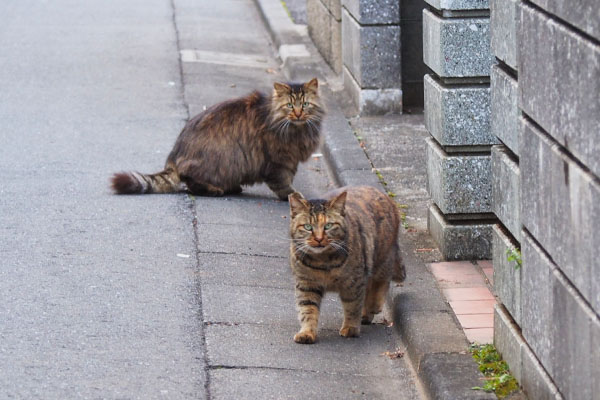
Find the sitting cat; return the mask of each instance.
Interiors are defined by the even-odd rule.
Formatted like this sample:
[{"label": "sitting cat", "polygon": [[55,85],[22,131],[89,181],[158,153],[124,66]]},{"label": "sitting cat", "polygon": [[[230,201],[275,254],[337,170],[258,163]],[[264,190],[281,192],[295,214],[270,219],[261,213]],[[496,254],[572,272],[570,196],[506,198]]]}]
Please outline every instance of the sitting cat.
[{"label": "sitting cat", "polygon": [[290,247],[290,262],[296,283],[295,293],[301,329],[293,338],[298,343],[314,343],[316,339],[321,299],[327,291],[338,292],[343,305],[344,321],[339,333],[345,337],[359,336],[361,323],[370,324],[375,314],[381,312],[391,281],[402,282],[405,278],[405,272],[398,246],[399,217],[395,203],[386,195],[369,186],[340,188],[325,195],[326,200],[306,200],[297,192],[290,195],[289,200],[291,212],[290,233],[292,239]]},{"label": "sitting cat", "polygon": [[256,91],[247,96],[223,102],[214,106],[194,117],[185,125],[168,157],[163,171],[148,175],[132,172],[115,174],[112,178],[112,189],[119,194],[150,193],[165,193],[178,191],[182,182],[186,184],[188,190],[196,195],[216,196],[243,191],[240,185],[251,185],[255,183],[266,182],[269,187],[280,199],[285,200],[294,190],[291,185],[300,161],[306,161],[317,148],[320,141],[320,126],[324,112],[318,93],[318,82],[316,78],[304,84],[293,84],[275,83],[272,95],[268,96]]}]

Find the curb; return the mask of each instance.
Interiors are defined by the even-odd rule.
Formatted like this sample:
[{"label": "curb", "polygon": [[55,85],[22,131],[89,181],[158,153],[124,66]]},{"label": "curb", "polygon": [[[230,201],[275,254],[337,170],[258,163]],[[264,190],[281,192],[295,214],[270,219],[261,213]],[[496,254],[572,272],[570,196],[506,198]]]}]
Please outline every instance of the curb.
[{"label": "curb", "polygon": [[[402,288],[392,287],[386,303],[386,313],[392,315],[395,328],[405,345],[408,358],[429,398],[434,399],[496,399],[495,394],[472,390],[472,386],[482,386],[483,376],[468,351],[469,343],[444,298],[437,287],[435,280],[422,261],[416,257],[413,243],[405,238],[401,229],[402,254],[411,282],[405,283]],[[321,88],[328,112],[323,124],[323,153],[338,185],[369,185],[384,190],[383,186],[373,172],[373,167],[357,140],[333,93],[326,87]],[[279,56],[283,63],[282,69],[287,78],[293,80],[307,79],[316,75],[322,80],[327,66],[306,33],[288,17],[279,0],[254,0],[265,25],[278,50]],[[306,50],[302,56],[299,50],[291,56],[286,53],[287,49],[301,49]]]}]

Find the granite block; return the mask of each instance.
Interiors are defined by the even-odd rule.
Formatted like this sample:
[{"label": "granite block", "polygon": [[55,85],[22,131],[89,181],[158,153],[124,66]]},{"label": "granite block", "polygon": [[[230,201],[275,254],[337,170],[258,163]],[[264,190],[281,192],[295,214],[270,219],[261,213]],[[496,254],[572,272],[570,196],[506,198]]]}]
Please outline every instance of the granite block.
[{"label": "granite block", "polygon": [[518,106],[518,81],[510,75],[498,65],[493,65],[491,69],[491,118],[490,116],[491,133],[495,136],[516,155],[519,156],[519,125],[518,120],[520,113]]},{"label": "granite block", "polygon": [[552,357],[552,377],[560,392],[568,399],[589,399],[594,398],[593,381],[597,379],[598,370],[593,368],[599,364],[592,357],[592,335],[600,333],[600,322],[598,317],[568,281],[561,272],[555,269],[552,278],[552,299],[553,303],[551,319],[549,323],[553,346]]},{"label": "granite block", "polygon": [[341,15],[342,1],[340,0],[320,0],[324,6],[328,11],[337,21],[341,21]]},{"label": "granite block", "polygon": [[399,24],[400,20],[400,2],[396,0],[342,0],[342,5],[354,19],[362,25],[377,24]]},{"label": "granite block", "polygon": [[522,353],[521,357],[522,363],[522,379],[520,382],[522,388],[528,399],[545,400],[563,400],[563,396],[559,392],[555,385],[535,355],[529,347],[525,345],[521,346]]},{"label": "granite block", "polygon": [[[594,337],[600,334],[600,319],[590,306],[570,283],[564,275],[529,234],[524,234],[522,243],[523,255],[523,320],[522,327],[523,335],[562,395],[570,399],[593,399],[594,382],[598,361],[593,358],[592,346],[595,342]],[[528,307],[543,303],[543,309],[538,313]]]},{"label": "granite block", "polygon": [[588,34],[596,39],[600,40],[600,9],[597,0],[578,0],[575,6],[571,0],[529,0],[533,3],[544,9],[549,13],[554,15]]},{"label": "granite block", "polygon": [[573,160],[562,147],[525,119],[521,118],[521,136],[522,140],[520,164],[521,176],[521,220],[523,225],[547,251],[555,262],[595,310],[600,310],[600,259],[597,252],[600,247],[600,184],[597,179]]},{"label": "granite block", "polygon": [[518,7],[519,0],[491,0],[490,5],[491,11],[490,15],[491,33],[490,42],[492,51],[497,58],[501,60],[513,69],[517,70],[517,45]]},{"label": "granite block", "polygon": [[552,263],[542,250],[528,234],[524,233],[521,241],[522,259],[521,284],[521,294],[522,314],[521,325],[522,333],[529,346],[546,371],[551,375],[552,371],[551,353],[553,350],[550,332],[551,328],[552,304]]},{"label": "granite block", "polygon": [[489,9],[489,0],[424,0],[429,4],[435,8],[439,10],[472,10]]},{"label": "granite block", "polygon": [[521,4],[519,36],[519,103],[522,110],[593,172],[596,176],[600,176],[600,140],[595,140],[598,136],[600,124],[600,101],[598,101],[600,90],[600,45],[580,35],[534,8]]},{"label": "granite block", "polygon": [[427,10],[423,10],[423,60],[439,77],[478,77],[489,76],[490,68],[494,61],[490,46],[489,18],[456,18],[444,19]]},{"label": "granite block", "polygon": [[520,195],[520,171],[518,161],[512,155],[505,146],[492,146],[491,157],[493,211],[497,217],[516,239],[520,241],[521,230],[520,211],[521,196]]},{"label": "granite block", "polygon": [[521,358],[522,354],[522,346],[526,345],[521,335],[519,326],[515,324],[506,310],[502,305],[497,304],[494,308],[494,344],[501,356],[507,362],[511,374],[516,378],[518,382],[522,382],[522,362]]},{"label": "granite block", "polygon": [[492,135],[490,127],[490,85],[447,86],[436,80],[433,76],[428,74],[424,79],[425,126],[442,146],[466,146],[499,144],[498,139]]},{"label": "granite block", "polygon": [[494,279],[494,293],[498,297],[517,324],[521,324],[521,268],[513,261],[508,261],[508,251],[512,251],[518,247],[518,243],[508,235],[500,225],[496,224],[493,229],[493,251]]},{"label": "granite block", "polygon": [[320,53],[326,61],[336,73],[341,73],[341,21],[335,19],[333,15],[329,12],[321,0],[307,0],[306,6],[307,8],[308,30],[310,36]]},{"label": "granite block", "polygon": [[308,32],[313,42],[321,54],[326,59],[331,53],[331,24],[330,22],[331,16],[328,11],[320,0],[306,0],[306,9],[308,25]]},{"label": "granite block", "polygon": [[461,223],[454,223],[447,221],[435,204],[430,206],[428,214],[428,229],[440,249],[442,255],[445,260],[461,260],[490,259],[492,251],[492,224],[482,222],[472,221]]},{"label": "granite block", "polygon": [[344,91],[350,96],[360,115],[364,116],[369,115],[402,114],[402,97],[403,93],[401,89],[390,88],[388,89],[362,89],[359,84],[344,65],[343,72]]},{"label": "granite block", "polygon": [[488,213],[492,211],[491,164],[491,157],[487,155],[468,155],[464,154],[454,155],[446,153],[434,139],[430,138],[427,142],[427,164],[428,190],[433,200],[444,214]]},{"label": "granite block", "polygon": [[387,25],[363,26],[356,22],[344,8],[342,12],[342,53],[343,63],[353,76],[361,88],[374,89],[400,88],[401,82],[400,31],[399,25]]}]

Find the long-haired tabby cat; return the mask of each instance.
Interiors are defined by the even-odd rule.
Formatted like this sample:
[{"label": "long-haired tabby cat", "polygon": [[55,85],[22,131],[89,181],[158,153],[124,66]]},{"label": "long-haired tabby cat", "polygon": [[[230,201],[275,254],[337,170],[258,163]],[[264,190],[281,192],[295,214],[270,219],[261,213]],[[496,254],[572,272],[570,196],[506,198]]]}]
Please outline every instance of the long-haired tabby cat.
[{"label": "long-haired tabby cat", "polygon": [[168,157],[163,171],[148,175],[132,172],[115,174],[112,178],[112,187],[117,194],[152,193],[166,193],[180,190],[181,183],[185,183],[189,191],[197,195],[220,196],[230,193],[242,192],[241,186],[265,182],[280,199],[285,200],[294,190],[291,185],[299,162],[306,161],[319,145],[321,120],[324,114],[318,92],[318,82],[316,78],[304,84],[293,84],[275,83],[271,97],[256,91],[247,96],[223,102],[214,106],[194,117],[185,125]]},{"label": "long-haired tabby cat", "polygon": [[297,191],[289,196],[291,213],[290,232],[291,237],[290,252],[290,263],[296,282],[295,294],[301,328],[294,338],[297,343],[314,343],[316,339],[321,300],[327,290],[337,292],[343,304],[344,318],[339,334],[343,337],[359,336],[361,323],[370,324],[375,314],[381,312],[391,281],[402,282],[405,278],[405,271],[401,258],[397,241],[398,237],[399,218],[396,205],[388,196],[371,187],[362,186],[341,188],[326,194],[324,200],[305,200]]}]

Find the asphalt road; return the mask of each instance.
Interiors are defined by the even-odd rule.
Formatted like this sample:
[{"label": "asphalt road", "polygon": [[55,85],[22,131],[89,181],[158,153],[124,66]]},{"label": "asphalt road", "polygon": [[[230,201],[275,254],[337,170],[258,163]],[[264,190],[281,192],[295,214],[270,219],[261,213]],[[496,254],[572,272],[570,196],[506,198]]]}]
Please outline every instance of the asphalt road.
[{"label": "asphalt road", "polygon": [[[0,277],[0,398],[216,399],[347,398],[419,398],[414,380],[403,359],[391,360],[380,353],[396,350],[392,330],[380,324],[367,327],[359,340],[345,340],[336,334],[341,321],[341,306],[334,295],[324,302],[321,341],[315,346],[300,346],[291,341],[297,327],[293,296],[293,283],[287,261],[287,203],[278,201],[265,186],[254,186],[239,196],[217,199],[192,197],[185,194],[134,196],[117,196],[109,193],[108,176],[122,170],[159,171],[185,120],[211,104],[258,88],[268,90],[280,72],[266,33],[251,0],[102,0],[8,0],[0,2]],[[301,168],[294,185],[307,196],[316,196],[333,186],[322,157],[315,157]]]}]

